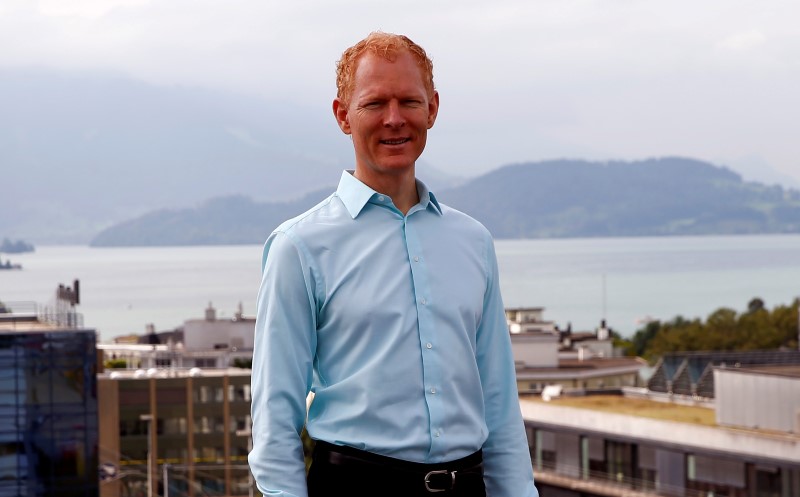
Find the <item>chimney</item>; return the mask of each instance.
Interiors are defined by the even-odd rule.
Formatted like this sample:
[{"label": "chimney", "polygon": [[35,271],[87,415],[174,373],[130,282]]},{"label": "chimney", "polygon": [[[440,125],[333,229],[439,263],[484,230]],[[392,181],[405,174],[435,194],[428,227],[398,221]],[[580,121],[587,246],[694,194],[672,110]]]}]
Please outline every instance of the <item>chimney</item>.
[{"label": "chimney", "polygon": [[598,340],[607,340],[609,337],[609,331],[606,325],[606,320],[602,318],[600,326],[597,330],[596,334]]},{"label": "chimney", "polygon": [[235,314],[235,320],[242,320],[243,318],[243,306],[241,300],[237,306],[237,310]]},{"label": "chimney", "polygon": [[212,322],[216,320],[216,311],[211,302],[209,302],[209,304],[205,311],[205,320],[208,321]]}]

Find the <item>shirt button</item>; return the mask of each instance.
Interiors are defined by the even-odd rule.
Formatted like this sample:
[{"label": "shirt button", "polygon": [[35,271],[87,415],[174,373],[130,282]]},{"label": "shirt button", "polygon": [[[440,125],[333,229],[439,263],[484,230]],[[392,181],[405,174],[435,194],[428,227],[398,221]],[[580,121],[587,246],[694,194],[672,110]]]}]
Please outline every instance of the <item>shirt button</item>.
[{"label": "shirt button", "polygon": [[419,262],[419,258],[420,257],[416,256],[413,258],[414,262]]},{"label": "shirt button", "polygon": [[438,437],[436,438],[440,437],[440,431],[437,430],[435,433],[435,437]]},{"label": "shirt button", "polygon": [[426,342],[426,348],[431,349],[432,347],[432,343],[428,342],[427,344]]},{"label": "shirt button", "polygon": [[378,202],[383,202],[385,199],[386,198],[382,195],[378,196]]},{"label": "shirt button", "polygon": [[420,301],[420,302],[422,305],[426,305],[427,301],[425,298],[422,298]]},{"label": "shirt button", "polygon": [[435,388],[431,388],[430,391],[431,394],[435,394],[436,393],[436,389]]}]

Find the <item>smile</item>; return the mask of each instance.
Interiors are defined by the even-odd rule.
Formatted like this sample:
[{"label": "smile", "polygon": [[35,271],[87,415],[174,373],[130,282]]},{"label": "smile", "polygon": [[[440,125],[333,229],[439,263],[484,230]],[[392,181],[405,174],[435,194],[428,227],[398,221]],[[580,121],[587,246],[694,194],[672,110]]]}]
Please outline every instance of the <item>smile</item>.
[{"label": "smile", "polygon": [[390,139],[380,140],[381,145],[382,144],[391,145],[401,145],[411,140],[408,138],[399,138],[397,139]]}]

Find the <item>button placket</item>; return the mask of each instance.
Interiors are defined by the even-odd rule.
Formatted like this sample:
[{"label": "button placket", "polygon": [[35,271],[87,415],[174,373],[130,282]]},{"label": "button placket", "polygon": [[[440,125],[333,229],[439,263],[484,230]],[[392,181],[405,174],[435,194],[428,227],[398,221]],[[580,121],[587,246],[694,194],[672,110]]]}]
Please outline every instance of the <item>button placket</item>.
[{"label": "button placket", "polygon": [[443,359],[434,349],[436,334],[434,319],[431,310],[432,300],[435,296],[431,294],[428,278],[426,261],[415,229],[417,220],[424,216],[425,212],[416,212],[415,214],[404,219],[403,229],[414,294],[416,295],[416,305],[418,324],[418,338],[422,353],[422,387],[421,392],[425,397],[429,418],[429,427],[433,452],[441,451],[442,435],[441,427],[443,422],[444,399],[438,385],[442,384]]}]

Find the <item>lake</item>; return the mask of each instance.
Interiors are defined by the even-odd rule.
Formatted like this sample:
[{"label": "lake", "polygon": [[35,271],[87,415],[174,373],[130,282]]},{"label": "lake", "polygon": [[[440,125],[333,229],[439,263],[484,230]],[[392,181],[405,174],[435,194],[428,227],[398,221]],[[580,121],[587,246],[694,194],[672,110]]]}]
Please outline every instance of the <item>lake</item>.
[{"label": "lake", "polygon": [[[503,297],[507,307],[536,306],[545,308],[545,317],[563,327],[571,323],[574,331],[593,330],[604,316],[611,327],[628,337],[648,319],[668,320],[679,314],[687,318],[702,317],[723,306],[743,311],[752,297],[761,297],[769,308],[790,303],[800,295],[800,235],[759,235],[755,236],[727,236],[509,240],[496,241]],[[261,245],[227,246],[128,248],[93,248],[82,246],[41,246],[33,253],[1,256],[23,265],[23,270],[0,271],[0,302],[34,301],[43,305],[52,302],[58,284],[72,285],[73,279],[80,279],[81,301],[79,307],[86,327],[97,329],[103,340],[130,333],[143,333],[150,322],[160,331],[172,329],[192,318],[202,318],[209,302],[216,308],[219,317],[232,317],[241,302],[245,315],[254,315],[260,269]]]}]

